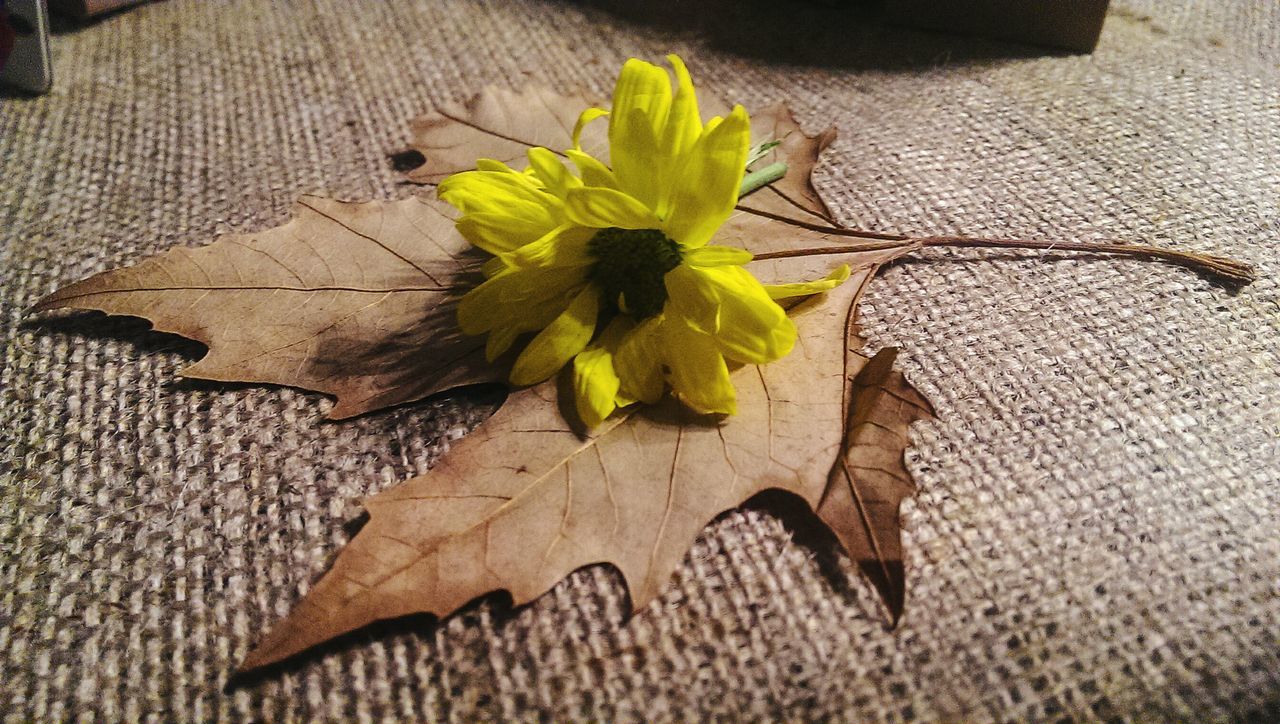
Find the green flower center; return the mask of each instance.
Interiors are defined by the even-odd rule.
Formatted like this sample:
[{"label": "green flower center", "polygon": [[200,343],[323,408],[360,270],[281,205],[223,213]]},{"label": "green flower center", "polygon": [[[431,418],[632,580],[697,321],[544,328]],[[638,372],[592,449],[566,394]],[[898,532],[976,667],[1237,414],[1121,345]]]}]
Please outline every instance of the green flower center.
[{"label": "green flower center", "polygon": [[661,311],[668,295],[664,282],[665,274],[678,266],[682,259],[678,244],[656,229],[633,230],[611,227],[600,230],[588,243],[588,252],[596,259],[589,276],[604,290],[606,302],[638,320],[653,316]]}]

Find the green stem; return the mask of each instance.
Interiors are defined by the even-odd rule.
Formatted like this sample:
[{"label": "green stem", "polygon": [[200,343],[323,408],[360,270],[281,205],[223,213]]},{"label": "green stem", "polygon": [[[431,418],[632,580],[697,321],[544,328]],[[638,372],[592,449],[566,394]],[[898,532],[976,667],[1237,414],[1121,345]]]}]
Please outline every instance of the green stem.
[{"label": "green stem", "polygon": [[757,190],[784,177],[788,168],[786,163],[776,162],[744,176],[740,189],[739,198],[744,197]]}]

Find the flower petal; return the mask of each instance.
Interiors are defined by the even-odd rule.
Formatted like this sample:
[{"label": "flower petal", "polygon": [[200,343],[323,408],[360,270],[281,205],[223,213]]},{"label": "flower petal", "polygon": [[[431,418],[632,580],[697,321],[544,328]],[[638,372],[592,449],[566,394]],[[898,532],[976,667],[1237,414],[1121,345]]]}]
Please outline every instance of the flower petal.
[{"label": "flower petal", "polygon": [[522,268],[540,267],[544,268],[588,265],[594,261],[587,253],[588,243],[597,230],[578,226],[564,225],[550,232],[540,239],[501,255],[507,266]]},{"label": "flower petal", "polygon": [[702,332],[713,334],[719,330],[720,289],[712,283],[710,278],[699,270],[686,264],[681,264],[666,274],[664,281],[668,296],[667,309],[683,318]]},{"label": "flower petal", "polygon": [[596,427],[618,407],[631,401],[619,398],[620,381],[614,367],[614,354],[625,334],[633,328],[633,323],[624,317],[615,317],[605,329],[598,340],[574,358],[574,380],[575,402],[579,416],[588,428]]},{"label": "flower petal", "polygon": [[776,360],[789,353],[794,344],[796,335],[794,324],[787,318],[783,309],[769,297],[762,284],[743,267],[733,265],[710,267],[692,266],[683,263],[665,276],[669,315],[681,318],[694,329],[713,336],[721,352],[727,357],[737,362],[758,364]]},{"label": "flower petal", "polygon": [[683,168],[686,156],[703,132],[703,128],[695,90],[685,64],[677,55],[671,54],[666,57],[674,69],[677,88],[666,122],[658,139],[659,147],[654,170],[660,182],[660,192],[656,207],[659,216],[665,217],[669,211],[672,190],[678,172]]},{"label": "flower petal", "polygon": [[671,192],[670,212],[666,217],[663,229],[669,237],[689,248],[705,245],[716,231],[732,213],[737,200],[750,140],[749,118],[742,106],[736,106],[731,114],[702,135],[687,155],[687,159]]},{"label": "flower petal", "polygon": [[605,109],[596,107],[592,107],[585,110],[580,114],[578,119],[572,132],[572,141],[573,149],[582,152],[582,145],[581,141],[583,132],[588,124],[604,116],[608,116],[610,112]]},{"label": "flower petal", "polygon": [[576,296],[565,311],[535,336],[517,358],[510,375],[511,384],[525,386],[542,382],[556,373],[571,359],[585,348],[595,331],[599,305],[599,290],[588,284]]},{"label": "flower petal", "polygon": [[493,256],[482,264],[481,268],[483,276],[487,279],[492,278],[508,268],[508,266],[501,256]]},{"label": "flower petal", "polygon": [[464,213],[496,211],[512,203],[529,203],[541,206],[553,205],[557,200],[546,193],[536,179],[520,172],[516,172],[504,166],[505,170],[487,170],[467,171],[454,174],[442,181],[438,188],[438,196]]},{"label": "flower petal", "polygon": [[543,147],[531,147],[527,152],[530,165],[537,179],[544,185],[548,192],[563,199],[567,190],[582,185],[582,180],[570,173],[555,153]]},{"label": "flower petal", "polygon": [[711,336],[696,330],[680,319],[668,317],[662,325],[663,356],[670,371],[669,378],[672,387],[684,403],[700,413],[718,413],[731,415],[736,413],[736,394],[724,359]]},{"label": "flower petal", "polygon": [[536,267],[512,270],[507,276],[506,284],[502,285],[498,301],[504,304],[537,304],[549,299],[555,299],[570,296],[570,289],[576,294],[578,287],[586,281],[586,270],[576,266],[567,267]]},{"label": "flower petal", "polygon": [[661,139],[664,155],[675,157],[681,156],[693,146],[703,131],[703,127],[697,101],[696,92],[686,66],[681,58],[673,53],[666,57],[673,68],[676,79],[677,88]]},{"label": "flower petal", "polygon": [[491,331],[487,340],[485,354],[487,361],[491,363],[502,356],[511,346],[522,330],[514,326],[497,327]]},{"label": "flower petal", "polygon": [[617,179],[612,171],[601,161],[586,153],[572,149],[565,152],[566,156],[576,165],[584,185],[592,187],[603,187],[617,190],[619,187]]},{"label": "flower petal", "polygon": [[581,267],[551,267],[553,268],[507,269],[482,283],[465,294],[458,304],[458,320],[463,333],[470,335],[482,334],[496,328],[514,324],[526,332],[541,328],[563,311],[569,300],[586,281],[585,270]]},{"label": "flower petal", "polygon": [[845,264],[832,271],[828,276],[822,279],[806,282],[767,285],[763,285],[770,298],[776,300],[810,295],[827,291],[839,286],[850,277],[850,267]]},{"label": "flower petal", "polygon": [[621,392],[630,397],[651,404],[659,400],[664,392],[662,353],[658,335],[661,329],[662,317],[654,317],[640,323],[623,338],[614,357],[614,367],[621,381]]},{"label": "flower petal", "polygon": [[620,73],[614,89],[609,131],[611,165],[622,187],[650,208],[655,208],[662,181],[654,175],[653,161],[658,152],[658,134],[665,125],[672,101],[671,81],[666,71],[649,63],[632,58],[625,63]]},{"label": "flower petal", "polygon": [[494,159],[482,158],[476,160],[476,171],[484,171],[517,174],[523,173],[512,168],[505,163]]},{"label": "flower petal", "polygon": [[456,228],[471,244],[492,254],[501,254],[512,251],[538,240],[557,227],[552,217],[540,214],[528,208],[514,205],[508,211],[500,213],[474,213],[465,215],[457,221]]},{"label": "flower petal", "polygon": [[660,222],[650,209],[634,197],[620,191],[606,188],[588,186],[569,190],[566,196],[565,203],[566,212],[570,220],[579,225],[595,228],[605,228],[614,227],[628,229],[642,229],[657,228]]},{"label": "flower petal", "polygon": [[730,266],[698,270],[717,288],[721,302],[719,310],[719,327],[714,336],[719,349],[730,359],[742,363],[761,364],[777,360],[790,352],[796,340],[796,328],[783,309],[769,297],[762,284],[743,267]]},{"label": "flower petal", "polygon": [[749,262],[753,259],[753,254],[745,249],[721,246],[704,246],[684,252],[683,258],[685,262],[693,266],[708,267],[735,265],[740,266]]},{"label": "flower petal", "polygon": [[438,196],[464,213],[457,223],[458,231],[475,246],[495,254],[510,251],[540,238],[564,222],[563,203],[554,196],[542,190],[536,180],[521,173],[498,171],[470,171],[454,174],[439,185]]},{"label": "flower petal", "polygon": [[574,389],[576,410],[583,423],[589,428],[595,428],[616,409],[616,397],[620,383],[612,365],[612,355],[600,347],[591,347],[574,357]]}]

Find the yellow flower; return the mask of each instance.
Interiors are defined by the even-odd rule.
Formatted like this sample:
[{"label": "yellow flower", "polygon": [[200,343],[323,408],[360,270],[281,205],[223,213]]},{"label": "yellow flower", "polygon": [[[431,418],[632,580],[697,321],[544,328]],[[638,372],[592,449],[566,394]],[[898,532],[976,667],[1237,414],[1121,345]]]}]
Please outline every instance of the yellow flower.
[{"label": "yellow flower", "polygon": [[[528,386],[550,378],[572,360],[577,411],[588,426],[596,426],[616,408],[638,401],[657,402],[668,386],[687,405],[700,413],[735,413],[735,396],[728,365],[768,363],[787,354],[795,344],[796,328],[774,299],[823,291],[844,281],[839,274],[817,282],[765,287],[742,266],[753,257],[743,249],[709,245],[713,235],[734,211],[748,155],[750,128],[747,111],[737,105],[728,116],[702,123],[692,82],[681,59],[671,56],[676,88],[664,69],[632,58],[625,64],[615,86],[612,110],[593,108],[583,111],[564,156],[574,164],[574,174],[551,149],[529,148],[527,171],[520,172],[494,160],[478,160],[476,170],[454,174],[439,186],[439,196],[462,211],[457,228],[471,243],[495,256],[484,267],[486,280],[461,299],[458,322],[466,334],[488,334],[487,354],[491,360],[505,353],[522,334],[537,332],[514,361],[511,383]],[[580,137],[585,125],[607,114],[610,166],[582,150]]]}]

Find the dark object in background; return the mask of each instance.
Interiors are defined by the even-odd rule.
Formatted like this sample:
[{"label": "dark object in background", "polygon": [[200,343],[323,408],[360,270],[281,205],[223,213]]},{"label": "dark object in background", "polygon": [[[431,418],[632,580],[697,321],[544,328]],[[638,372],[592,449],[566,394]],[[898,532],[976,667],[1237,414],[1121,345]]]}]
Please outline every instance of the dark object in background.
[{"label": "dark object in background", "polygon": [[9,21],[8,11],[0,1],[0,71],[4,68],[8,58],[12,51],[16,40],[16,31]]},{"label": "dark object in background", "polygon": [[886,20],[891,23],[941,31],[965,33],[1083,52],[1092,52],[1100,36],[1109,0],[889,0],[886,4]]},{"label": "dark object in background", "polygon": [[129,5],[137,4],[145,0],[47,0],[51,10],[62,15],[67,15],[82,19],[108,12]]},{"label": "dark object in background", "polygon": [[0,0],[0,85],[8,85],[31,93],[43,93],[48,91],[52,83],[51,61],[48,44],[48,23],[43,0]]},{"label": "dark object in background", "polygon": [[1072,52],[1089,52],[1098,39],[1108,0],[558,0],[568,4],[590,7],[638,24],[699,36],[717,50],[769,63],[834,68],[912,71],[921,69],[1062,54],[1067,47]]},{"label": "dark object in background", "polygon": [[49,50],[49,31],[48,10],[80,20],[145,1],[141,0],[46,0],[4,0],[0,0],[0,85],[11,86],[27,92],[38,93],[48,92],[52,85],[52,68]]}]

